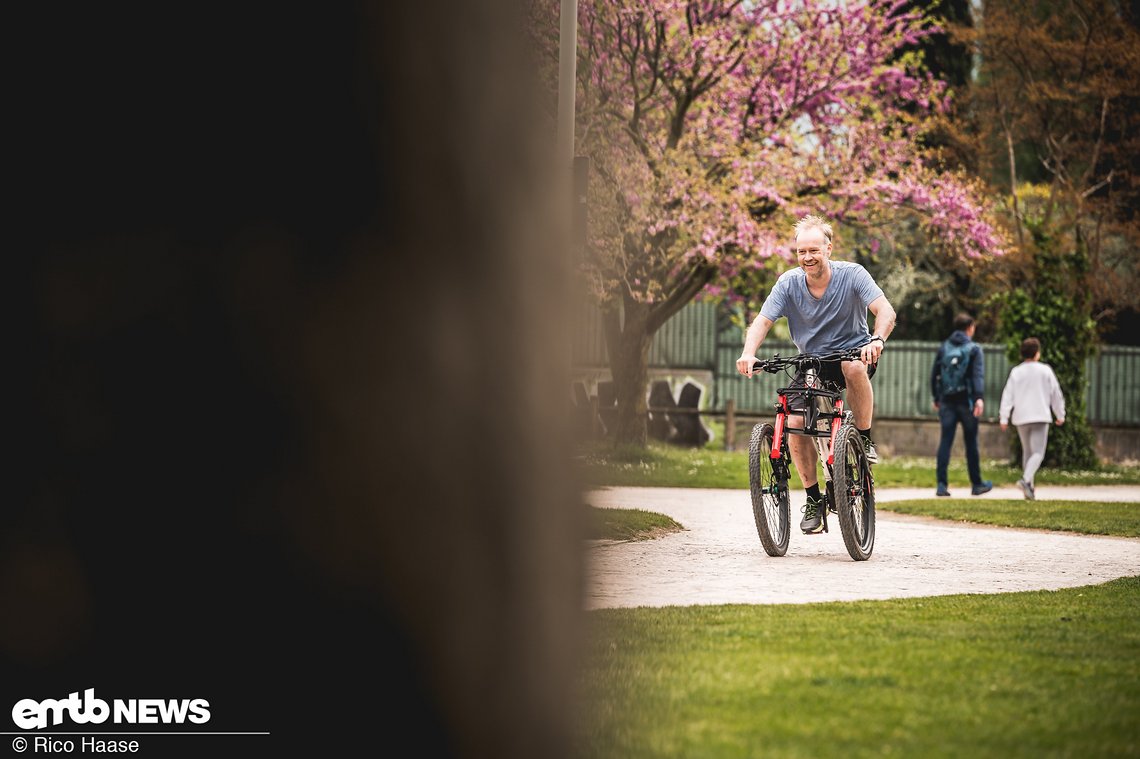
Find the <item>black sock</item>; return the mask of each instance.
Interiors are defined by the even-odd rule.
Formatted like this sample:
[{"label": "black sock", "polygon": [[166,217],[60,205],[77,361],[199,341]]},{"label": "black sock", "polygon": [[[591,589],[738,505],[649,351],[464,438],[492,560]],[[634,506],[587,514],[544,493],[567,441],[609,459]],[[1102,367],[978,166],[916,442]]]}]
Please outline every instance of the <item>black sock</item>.
[{"label": "black sock", "polygon": [[806,492],[809,498],[817,501],[822,499],[821,492],[818,483],[806,488]]},{"label": "black sock", "polygon": [[858,429],[857,430],[862,437],[868,440],[871,440],[871,429],[869,426],[866,430]]}]

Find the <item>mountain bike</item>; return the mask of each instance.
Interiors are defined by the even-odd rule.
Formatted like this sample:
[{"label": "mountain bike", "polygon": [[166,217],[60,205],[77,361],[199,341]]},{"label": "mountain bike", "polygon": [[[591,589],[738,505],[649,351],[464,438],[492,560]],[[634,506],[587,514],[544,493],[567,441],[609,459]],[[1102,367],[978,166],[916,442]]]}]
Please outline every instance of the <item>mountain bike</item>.
[{"label": "mountain bike", "polygon": [[[828,354],[802,354],[757,361],[753,366],[754,371],[783,372],[791,378],[802,370],[804,374],[803,386],[793,385],[776,389],[775,423],[762,422],[754,425],[749,442],[749,480],[755,523],[763,548],[770,557],[785,556],[790,540],[790,457],[788,436],[794,434],[812,437],[821,463],[825,485],[822,530],[828,532],[828,513],[837,514],[844,543],[853,560],[862,561],[872,556],[875,534],[875,500],[873,472],[851,411],[845,410],[841,387],[818,376],[823,362],[859,360],[859,348]],[[803,396],[803,409],[789,408],[789,395]],[[787,421],[793,415],[804,418],[803,429],[791,427]]]}]

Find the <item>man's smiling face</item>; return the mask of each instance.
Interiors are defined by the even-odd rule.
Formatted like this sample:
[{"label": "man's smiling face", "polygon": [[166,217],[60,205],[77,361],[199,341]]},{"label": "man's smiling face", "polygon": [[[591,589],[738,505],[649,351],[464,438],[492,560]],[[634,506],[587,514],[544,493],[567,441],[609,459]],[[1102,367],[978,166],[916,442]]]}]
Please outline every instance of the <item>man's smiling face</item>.
[{"label": "man's smiling face", "polygon": [[823,232],[817,228],[810,228],[803,231],[797,236],[794,248],[800,267],[810,276],[819,276],[827,270],[827,264],[832,251],[832,245]]}]

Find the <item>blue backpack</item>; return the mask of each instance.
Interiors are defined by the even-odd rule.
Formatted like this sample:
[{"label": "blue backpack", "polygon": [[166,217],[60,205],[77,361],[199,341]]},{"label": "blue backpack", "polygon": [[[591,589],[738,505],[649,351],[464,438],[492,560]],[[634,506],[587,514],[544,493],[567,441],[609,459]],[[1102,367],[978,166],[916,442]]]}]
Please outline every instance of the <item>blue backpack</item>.
[{"label": "blue backpack", "polygon": [[971,341],[956,345],[948,340],[943,343],[942,357],[940,366],[941,388],[942,397],[967,393],[967,385],[970,366],[970,355],[975,343]]}]

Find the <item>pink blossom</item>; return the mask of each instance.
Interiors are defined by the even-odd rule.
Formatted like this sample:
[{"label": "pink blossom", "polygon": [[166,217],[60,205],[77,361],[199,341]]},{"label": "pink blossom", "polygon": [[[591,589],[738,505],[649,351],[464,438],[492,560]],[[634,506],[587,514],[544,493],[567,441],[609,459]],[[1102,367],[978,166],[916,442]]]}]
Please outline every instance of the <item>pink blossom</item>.
[{"label": "pink blossom", "polygon": [[591,225],[605,225],[605,232],[593,234],[599,281],[623,282],[627,271],[650,272],[635,282],[660,282],[700,258],[718,265],[723,278],[703,292],[730,295],[734,281],[752,272],[761,277],[770,257],[789,258],[787,235],[794,220],[806,213],[825,213],[849,223],[902,207],[919,214],[932,238],[964,257],[1000,255],[1005,247],[989,201],[960,176],[934,173],[925,162],[921,137],[924,115],[948,107],[945,84],[901,62],[896,53],[937,30],[904,0],[866,0],[844,3],[827,0],[759,0],[734,4],[672,0],[581,0],[579,4],[579,153],[590,155],[597,168],[591,178]]}]

